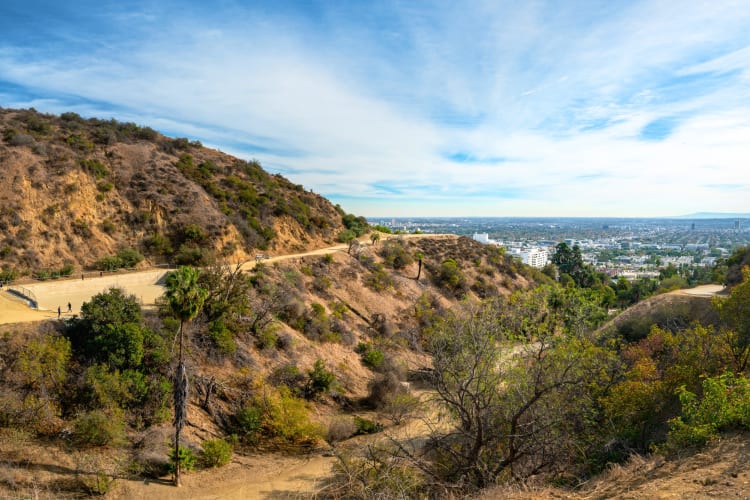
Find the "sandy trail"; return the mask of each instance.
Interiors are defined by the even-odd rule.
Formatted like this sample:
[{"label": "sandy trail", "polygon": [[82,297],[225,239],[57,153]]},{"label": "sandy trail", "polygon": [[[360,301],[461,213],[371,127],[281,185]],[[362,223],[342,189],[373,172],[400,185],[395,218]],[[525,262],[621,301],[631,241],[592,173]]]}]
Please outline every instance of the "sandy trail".
[{"label": "sandy trail", "polygon": [[[0,292],[0,324],[30,322],[57,318],[57,307],[61,308],[63,318],[80,313],[80,308],[83,303],[88,301],[95,295],[114,287],[122,288],[129,294],[135,295],[144,307],[154,306],[156,299],[164,293],[163,278],[167,271],[163,269],[152,269],[139,272],[116,274],[84,279],[65,279],[24,284],[25,288],[33,291],[37,298],[39,310],[34,310],[23,301],[4,291]],[[261,262],[271,263],[309,256],[315,256],[347,251],[348,246],[343,244],[300,253],[274,256]],[[394,238],[458,238],[454,235],[430,234],[411,234],[409,235],[381,235],[382,240]],[[254,268],[256,264],[255,260],[242,263],[241,270],[248,271]],[[364,237],[360,239],[360,245],[370,245],[368,238]],[[67,303],[72,305],[72,311],[67,313]]]},{"label": "sandy trail", "polygon": [[181,500],[186,498],[197,499],[249,499],[310,498],[319,489],[321,480],[329,477],[332,465],[336,462],[336,458],[319,455],[299,457],[270,454],[261,456],[235,457],[231,464],[221,468],[190,472],[183,475],[183,486],[177,489],[167,480],[118,480],[117,488],[108,497],[116,499],[152,499]]},{"label": "sandy trail", "polygon": [[709,285],[703,285],[688,289],[677,290],[671,293],[682,295],[705,296],[714,296],[721,293],[725,288],[723,285],[711,284]]}]

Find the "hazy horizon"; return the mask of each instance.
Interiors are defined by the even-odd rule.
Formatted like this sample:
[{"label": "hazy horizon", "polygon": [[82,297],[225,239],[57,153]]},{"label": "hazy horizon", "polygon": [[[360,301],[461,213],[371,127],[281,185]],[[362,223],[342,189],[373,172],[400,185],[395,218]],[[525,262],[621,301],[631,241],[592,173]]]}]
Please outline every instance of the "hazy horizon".
[{"label": "hazy horizon", "polygon": [[533,216],[515,215],[463,215],[441,216],[400,216],[386,215],[366,216],[367,219],[480,219],[484,218],[491,219],[495,218],[502,219],[611,219],[663,219],[667,220],[676,219],[686,219],[690,218],[701,219],[721,219],[750,218],[750,212],[746,213],[737,213],[729,212],[725,213],[711,212],[698,212],[690,214],[659,216],[578,216],[554,215],[537,215]]},{"label": "hazy horizon", "polygon": [[601,1],[511,3],[479,2],[339,2],[335,1],[219,2],[125,0],[118,2],[28,0],[0,4],[0,107],[31,108],[50,113],[73,111],[85,116],[136,122],[174,136],[186,136],[245,159],[255,158],[271,173],[279,173],[358,214],[390,213],[394,216],[538,216],[674,217],[695,212],[746,212],[750,191],[750,8],[742,1],[693,2]]}]

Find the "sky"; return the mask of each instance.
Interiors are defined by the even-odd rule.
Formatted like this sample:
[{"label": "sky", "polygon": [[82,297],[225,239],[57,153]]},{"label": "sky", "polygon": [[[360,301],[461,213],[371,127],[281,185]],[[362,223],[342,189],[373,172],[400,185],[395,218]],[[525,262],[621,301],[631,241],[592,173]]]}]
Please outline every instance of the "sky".
[{"label": "sky", "polygon": [[280,174],[340,204],[346,211],[370,217],[425,216],[667,216],[701,212],[750,212],[750,5],[747,0],[465,1],[265,1],[3,0],[0,4],[0,108],[35,108],[46,113],[76,112],[84,116],[135,122],[174,137],[185,137],[245,159],[257,159],[268,172]]}]

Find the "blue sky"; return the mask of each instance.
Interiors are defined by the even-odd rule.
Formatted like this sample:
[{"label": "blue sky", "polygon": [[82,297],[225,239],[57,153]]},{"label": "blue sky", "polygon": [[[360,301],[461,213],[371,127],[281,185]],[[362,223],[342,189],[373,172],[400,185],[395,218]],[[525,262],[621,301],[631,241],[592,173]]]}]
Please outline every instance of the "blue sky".
[{"label": "blue sky", "polygon": [[239,157],[258,159],[267,171],[281,174],[341,204],[347,211],[368,216],[659,216],[699,212],[750,212],[750,5],[745,1],[468,1],[195,1],[74,1],[5,0],[0,5],[0,107],[32,107],[51,114],[72,110],[86,116],[134,121],[173,136],[185,136]]}]

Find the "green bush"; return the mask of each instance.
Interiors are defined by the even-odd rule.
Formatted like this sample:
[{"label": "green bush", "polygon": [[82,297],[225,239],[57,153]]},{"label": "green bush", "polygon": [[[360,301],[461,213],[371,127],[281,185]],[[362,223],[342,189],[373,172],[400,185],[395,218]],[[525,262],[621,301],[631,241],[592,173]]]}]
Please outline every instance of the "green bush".
[{"label": "green bush", "polygon": [[121,263],[121,267],[130,268],[134,267],[144,259],[144,256],[137,251],[131,248],[124,248],[117,253],[117,257]]},{"label": "green bush", "polygon": [[103,178],[109,175],[107,168],[100,162],[94,159],[88,159],[80,161],[81,166],[98,180]]},{"label": "green bush", "polygon": [[[184,446],[179,446],[179,462],[181,471],[189,471],[194,470],[196,463],[196,457],[192,449]],[[177,456],[173,447],[170,451],[168,470],[169,473],[175,473],[175,463]]]},{"label": "green bush", "polygon": [[395,269],[402,269],[412,263],[413,259],[411,255],[404,246],[404,244],[397,240],[390,240],[383,246],[380,252],[386,263],[386,264]]},{"label": "green bush", "polygon": [[227,327],[221,319],[211,322],[209,329],[209,336],[218,352],[223,355],[229,355],[234,354],[237,348],[232,331]]},{"label": "green bush", "polygon": [[227,442],[222,439],[213,439],[202,442],[202,447],[201,460],[205,467],[218,467],[226,465],[231,461],[232,455],[232,446]]},{"label": "green bush", "polygon": [[113,271],[117,270],[122,267],[122,261],[116,256],[107,256],[97,261],[94,266],[97,270],[104,271]]},{"label": "green bush", "polygon": [[394,281],[388,272],[383,268],[382,264],[377,263],[371,270],[371,274],[364,279],[365,285],[376,291],[383,291],[394,286]]},{"label": "green bush", "polygon": [[683,387],[677,390],[682,408],[682,415],[670,421],[670,430],[667,443],[668,449],[676,450],[688,446],[703,446],[713,437],[717,436],[720,432],[733,429],[750,429],[750,386],[746,377],[727,372],[717,377],[708,377],[702,381],[702,398]]},{"label": "green bush", "polygon": [[326,369],[324,362],[319,358],[314,364],[313,369],[308,371],[308,381],[305,387],[305,394],[308,399],[313,399],[321,394],[329,391],[335,379],[335,375],[330,371]]},{"label": "green bush", "polygon": [[256,444],[262,428],[262,417],[260,409],[255,406],[245,406],[236,412],[234,417],[236,428],[235,426],[236,433],[240,440],[247,444]]},{"label": "green bush", "polygon": [[260,331],[256,336],[255,346],[259,349],[269,349],[276,346],[278,338],[273,325],[268,325]]},{"label": "green bush", "polygon": [[382,367],[385,357],[383,352],[369,343],[360,342],[355,350],[360,354],[363,364],[372,369],[377,369]]},{"label": "green bush", "polygon": [[121,412],[117,411],[112,411],[106,412],[102,410],[94,410],[78,416],[73,425],[73,438],[76,443],[81,446],[102,446],[118,444],[123,440],[125,426]]},{"label": "green bush", "polygon": [[383,425],[375,422],[371,420],[357,416],[354,416],[354,418],[356,429],[355,435],[370,434],[379,432],[383,430]]}]

